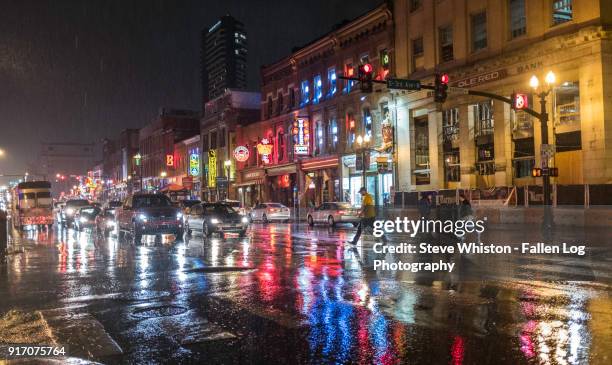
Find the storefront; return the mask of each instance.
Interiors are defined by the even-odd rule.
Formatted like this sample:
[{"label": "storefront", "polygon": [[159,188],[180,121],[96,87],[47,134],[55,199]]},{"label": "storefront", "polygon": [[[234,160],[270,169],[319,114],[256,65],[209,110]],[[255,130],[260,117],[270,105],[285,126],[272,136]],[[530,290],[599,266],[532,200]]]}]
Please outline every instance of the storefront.
[{"label": "storefront", "polygon": [[[382,153],[375,150],[365,154],[366,176],[366,190],[375,197],[376,206],[384,206],[390,204],[391,192],[393,185],[392,158],[389,153]],[[350,154],[342,157],[342,199],[354,205],[361,206],[361,197],[359,191],[363,185],[363,177],[364,173],[361,155]]]},{"label": "storefront", "polygon": [[280,203],[289,207],[293,207],[295,201],[298,188],[297,179],[297,171],[295,162],[293,163],[266,168],[265,188],[268,190],[266,196],[269,201]]},{"label": "storefront", "polygon": [[264,198],[263,193],[263,187],[265,175],[265,171],[261,168],[251,169],[242,171],[240,175],[240,182],[236,184],[237,194],[238,200],[246,207],[252,207],[258,202],[263,202]]},{"label": "storefront", "polygon": [[300,198],[306,206],[312,205],[317,206],[324,202],[328,202],[341,200],[340,181],[338,169],[339,161],[339,157],[336,155],[332,156],[310,159],[302,161],[301,170],[303,174],[304,188],[300,193]]}]

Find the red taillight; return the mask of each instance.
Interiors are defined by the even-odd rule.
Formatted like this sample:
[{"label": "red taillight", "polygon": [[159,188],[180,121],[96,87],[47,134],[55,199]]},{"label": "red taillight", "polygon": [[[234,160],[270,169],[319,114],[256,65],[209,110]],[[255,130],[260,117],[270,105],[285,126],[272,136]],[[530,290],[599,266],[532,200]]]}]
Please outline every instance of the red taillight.
[{"label": "red taillight", "polygon": [[342,210],[338,210],[340,211],[337,211],[337,214],[341,215],[346,214],[346,211]]}]

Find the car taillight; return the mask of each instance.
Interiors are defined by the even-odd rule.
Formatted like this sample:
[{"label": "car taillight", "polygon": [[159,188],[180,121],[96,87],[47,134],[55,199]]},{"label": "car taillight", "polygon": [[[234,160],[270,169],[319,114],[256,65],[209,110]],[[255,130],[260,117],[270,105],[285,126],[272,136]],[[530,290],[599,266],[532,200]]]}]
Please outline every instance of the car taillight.
[{"label": "car taillight", "polygon": [[342,210],[339,210],[338,209],[337,214],[342,215],[346,214],[346,211]]}]

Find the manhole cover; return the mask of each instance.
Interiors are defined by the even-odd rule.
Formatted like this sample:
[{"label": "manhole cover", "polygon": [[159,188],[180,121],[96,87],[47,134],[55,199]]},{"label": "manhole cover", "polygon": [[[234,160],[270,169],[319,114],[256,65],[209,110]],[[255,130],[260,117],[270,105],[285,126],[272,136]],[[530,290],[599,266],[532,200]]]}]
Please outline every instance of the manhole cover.
[{"label": "manhole cover", "polygon": [[162,305],[164,306],[159,306],[136,309],[132,314],[134,317],[146,319],[151,318],[179,315],[188,311],[188,309],[183,307],[170,305]]}]

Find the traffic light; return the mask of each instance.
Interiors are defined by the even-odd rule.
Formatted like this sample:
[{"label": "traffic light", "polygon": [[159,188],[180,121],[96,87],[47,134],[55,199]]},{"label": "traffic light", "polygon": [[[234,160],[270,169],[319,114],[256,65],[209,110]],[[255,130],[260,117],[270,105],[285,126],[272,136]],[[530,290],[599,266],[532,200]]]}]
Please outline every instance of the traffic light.
[{"label": "traffic light", "polygon": [[371,64],[367,63],[366,64],[360,65],[358,71],[358,77],[360,81],[360,86],[361,92],[366,93],[371,93],[373,90],[373,85],[372,81],[373,73],[373,68]]},{"label": "traffic light", "polygon": [[549,169],[550,173],[550,176],[553,177],[558,177],[559,172],[558,168],[554,167],[553,167]]},{"label": "traffic light", "polygon": [[448,74],[435,74],[435,78],[434,102],[444,103],[447,97],[447,92],[449,80]]},{"label": "traffic light", "polygon": [[542,169],[540,168],[532,168],[532,177],[541,177],[542,175]]},{"label": "traffic light", "polygon": [[523,94],[513,93],[511,99],[512,97],[512,108],[515,110],[521,110],[529,107],[529,99],[527,94]]}]

